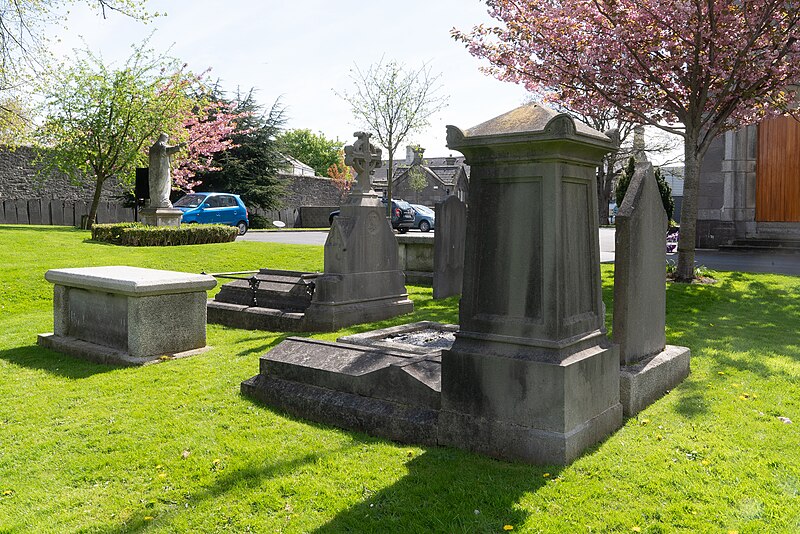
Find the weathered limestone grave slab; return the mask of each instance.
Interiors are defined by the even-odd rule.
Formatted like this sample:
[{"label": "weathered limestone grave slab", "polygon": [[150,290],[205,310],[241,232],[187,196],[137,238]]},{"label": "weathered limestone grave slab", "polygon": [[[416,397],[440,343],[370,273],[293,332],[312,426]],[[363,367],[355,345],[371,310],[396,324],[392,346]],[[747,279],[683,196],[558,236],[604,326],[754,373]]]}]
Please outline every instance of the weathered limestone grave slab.
[{"label": "weathered limestone grave slab", "polygon": [[472,198],[467,223],[461,324],[450,349],[433,340],[431,346],[414,349],[402,346],[426,338],[440,337],[450,326],[416,325],[346,337],[337,343],[291,338],[260,358],[260,374],[242,383],[243,393],[300,416],[401,441],[454,446],[502,458],[549,464],[569,462],[622,425],[622,407],[619,402],[619,352],[605,336],[600,280],[595,171],[602,156],[615,147],[607,136],[574,122],[569,116],[534,105],[525,106],[464,132],[448,126],[448,146],[464,153],[472,169]]},{"label": "weathered limestone grave slab", "polygon": [[625,416],[633,416],[681,382],[689,374],[690,352],[689,348],[666,345],[665,326],[666,303],[664,245],[668,222],[651,164],[644,159],[638,162],[630,184],[616,218],[616,243],[614,298],[613,338],[620,348],[620,396]]},{"label": "weathered limestone grave slab", "polygon": [[54,333],[40,334],[37,341],[41,346],[101,363],[124,365],[141,365],[165,356],[178,357],[195,354],[206,347],[206,291],[216,286],[216,280],[211,276],[124,266],[98,267],[49,270],[44,277],[54,285]]},{"label": "weathered limestone grave slab", "polygon": [[[230,297],[233,293],[223,289],[214,301],[208,301],[209,321],[239,327],[272,330],[317,331],[334,331],[350,325],[380,320],[412,312],[414,307],[406,292],[404,275],[399,263],[398,246],[379,195],[372,189],[370,176],[381,162],[379,149],[369,143],[369,134],[357,131],[355,144],[345,147],[346,163],[354,167],[358,173],[354,187],[331,227],[324,248],[324,273],[313,273],[313,295],[305,307],[300,310],[287,300],[270,303],[266,306],[245,306]],[[287,290],[286,299],[295,299],[288,293],[305,291],[312,280],[303,278],[302,273],[295,273],[298,277],[296,290]],[[274,277],[277,271],[261,270],[265,277]]]},{"label": "weathered limestone grave slab", "polygon": [[436,221],[434,252],[433,298],[441,299],[460,294],[462,290],[464,270],[464,249],[466,237],[467,219],[467,205],[455,196],[450,196],[446,200],[435,205]]}]

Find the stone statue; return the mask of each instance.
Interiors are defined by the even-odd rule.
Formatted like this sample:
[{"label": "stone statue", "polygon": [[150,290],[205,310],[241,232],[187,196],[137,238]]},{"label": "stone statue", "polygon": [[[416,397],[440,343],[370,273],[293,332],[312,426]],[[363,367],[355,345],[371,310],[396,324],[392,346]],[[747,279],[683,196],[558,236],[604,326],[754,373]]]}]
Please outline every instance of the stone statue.
[{"label": "stone statue", "polygon": [[169,199],[171,190],[172,182],[170,174],[170,156],[180,150],[186,143],[170,146],[167,143],[169,137],[166,133],[162,133],[157,141],[149,150],[149,182],[150,208],[173,208]]},{"label": "stone statue", "polygon": [[345,146],[345,164],[353,167],[357,173],[355,190],[366,193],[372,190],[371,179],[371,175],[374,171],[374,169],[381,166],[381,149],[373,145],[368,141],[372,134],[363,132],[355,132],[354,135],[357,139],[353,145]]}]

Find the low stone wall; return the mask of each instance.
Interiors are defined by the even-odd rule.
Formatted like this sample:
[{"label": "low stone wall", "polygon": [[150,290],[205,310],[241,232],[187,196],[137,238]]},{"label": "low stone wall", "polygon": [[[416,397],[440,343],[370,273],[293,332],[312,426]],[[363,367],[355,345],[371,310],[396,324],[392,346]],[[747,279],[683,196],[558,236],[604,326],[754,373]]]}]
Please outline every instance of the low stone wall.
[{"label": "low stone wall", "polygon": [[398,241],[400,265],[406,276],[406,281],[410,283],[419,283],[432,284],[434,267],[434,233],[428,233],[426,234],[400,234],[395,236]]},{"label": "low stone wall", "polygon": [[339,191],[329,178],[291,175],[279,174],[283,182],[285,189],[281,199],[281,204],[286,207],[315,206],[339,206],[340,202],[339,195]]}]

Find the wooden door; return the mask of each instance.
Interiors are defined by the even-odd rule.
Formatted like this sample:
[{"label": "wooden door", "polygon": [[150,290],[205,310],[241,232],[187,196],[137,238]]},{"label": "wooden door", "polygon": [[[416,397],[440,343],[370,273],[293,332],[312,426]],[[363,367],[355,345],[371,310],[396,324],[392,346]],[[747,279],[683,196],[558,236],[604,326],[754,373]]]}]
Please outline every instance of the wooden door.
[{"label": "wooden door", "polygon": [[782,116],[763,121],[759,126],[758,135],[758,149],[756,175],[757,190],[756,195],[756,222],[800,222],[800,122],[790,116]]}]

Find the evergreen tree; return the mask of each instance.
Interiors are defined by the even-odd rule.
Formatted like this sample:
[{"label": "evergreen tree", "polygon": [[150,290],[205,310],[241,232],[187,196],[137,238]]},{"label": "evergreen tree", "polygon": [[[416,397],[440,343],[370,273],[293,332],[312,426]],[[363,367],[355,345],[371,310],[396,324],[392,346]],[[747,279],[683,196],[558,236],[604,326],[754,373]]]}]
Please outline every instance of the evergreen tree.
[{"label": "evergreen tree", "polygon": [[659,190],[666,213],[667,213],[668,221],[672,221],[674,212],[674,200],[672,197],[672,191],[670,186],[664,177],[661,170],[658,166],[655,170],[655,175]]},{"label": "evergreen tree", "polygon": [[[660,168],[656,166],[655,171],[655,176],[664,209],[670,222],[674,212],[674,202],[670,185],[666,181]],[[635,161],[633,157],[630,157],[625,168],[621,174],[618,181],[615,193],[616,202],[618,207],[621,207],[623,201],[631,180],[635,171]]]},{"label": "evergreen tree", "polygon": [[635,171],[635,158],[630,157],[625,167],[618,180],[615,192],[615,197],[618,208],[622,206],[623,199],[628,188],[631,180]]},{"label": "evergreen tree", "polygon": [[285,162],[279,151],[276,139],[285,123],[284,108],[277,100],[267,112],[255,102],[253,89],[243,98],[237,98],[238,104],[234,112],[247,114],[239,121],[232,137],[234,146],[226,151],[214,156],[212,165],[220,170],[204,173],[196,177],[204,183],[196,188],[196,191],[223,191],[240,195],[246,205],[266,209],[278,208],[283,187],[277,174]]}]

